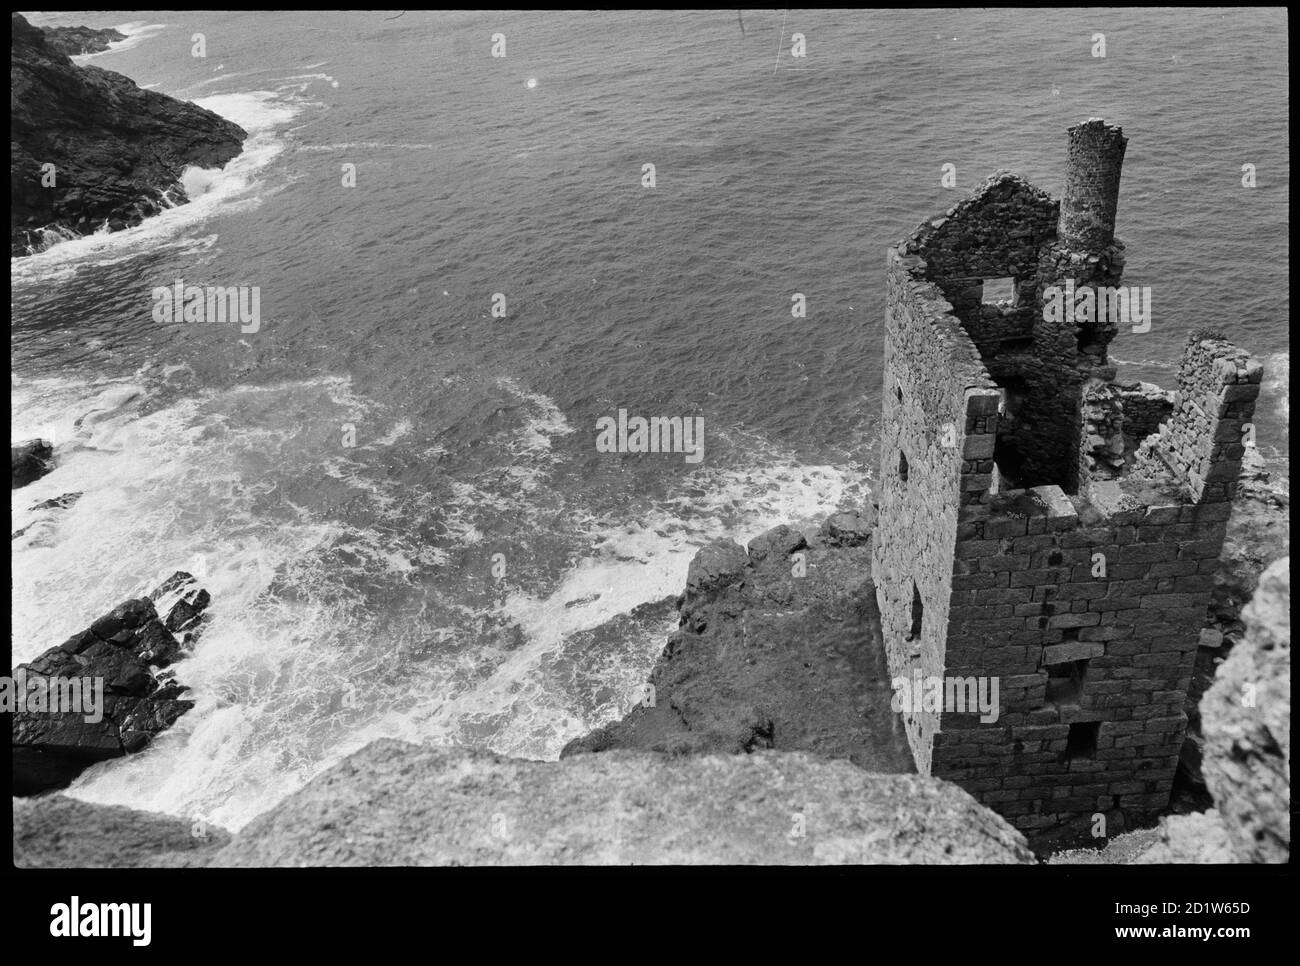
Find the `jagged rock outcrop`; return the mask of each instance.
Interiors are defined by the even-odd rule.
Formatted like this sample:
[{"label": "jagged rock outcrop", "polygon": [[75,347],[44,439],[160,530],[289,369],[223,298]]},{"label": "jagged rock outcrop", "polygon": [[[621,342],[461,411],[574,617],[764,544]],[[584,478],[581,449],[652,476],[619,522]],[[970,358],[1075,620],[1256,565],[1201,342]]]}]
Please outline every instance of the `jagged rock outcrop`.
[{"label": "jagged rock outcrop", "polygon": [[1188,732],[1181,751],[1175,786],[1175,803],[1200,812],[1212,803],[1202,774],[1203,744],[1201,709],[1203,696],[1215,679],[1216,671],[1246,632],[1242,611],[1255,592],[1263,570],[1272,562],[1289,555],[1289,488],[1272,479],[1256,449],[1248,448],[1243,463],[1241,487],[1229,520],[1224,545],[1214,577],[1214,587],[1187,696]]},{"label": "jagged rock outcrop", "polygon": [[[43,244],[43,228],[81,235],[107,224],[112,231],[128,227],[161,210],[164,190],[176,204],[187,200],[179,180],[187,166],[219,167],[240,153],[246,132],[237,125],[201,107],[141,88],[124,76],[92,66],[76,66],[21,16],[13,13],[11,52],[11,255],[23,255]],[[42,186],[43,165],[53,164],[54,186]]]},{"label": "jagged rock outcrop", "polygon": [[[194,704],[179,697],[187,690],[163,670],[180,658],[192,640],[211,598],[188,573],[177,572],[147,598],[128,600],[84,630],[13,671],[10,698],[15,702],[12,727],[13,794],[23,796],[66,786],[90,764],[141,750]],[[75,694],[76,707],[67,706]]]},{"label": "jagged rock outcrop", "polygon": [[686,592],[679,602],[680,628],[670,638],[648,680],[653,689],[625,717],[567,744],[561,757],[623,749],[689,754],[712,752],[742,753],[771,748],[846,759],[873,772],[913,773],[915,769],[898,716],[889,709],[892,695],[870,576],[869,532],[857,514],[846,514],[814,539],[783,525],[752,540],[747,551],[732,541],[720,541],[700,549],[690,566]]},{"label": "jagged rock outcrop", "polygon": [[56,497],[38,502],[29,508],[28,512],[37,514],[37,517],[25,525],[12,532],[10,540],[15,540],[23,536],[37,526],[51,522],[56,519],[59,511],[66,510],[77,502],[83,494],[79,492],[69,492]]},{"label": "jagged rock outcrop", "polygon": [[89,804],[60,794],[13,801],[13,831],[14,865],[20,868],[108,868],[175,867],[201,865],[231,839],[229,833],[217,827],[123,807]]},{"label": "jagged rock outcrop", "polygon": [[101,52],[107,49],[111,43],[127,40],[126,35],[112,28],[97,29],[84,26],[74,27],[48,27],[40,28],[49,47],[61,54],[69,57]]},{"label": "jagged rock outcrop", "polygon": [[474,865],[1029,863],[1033,860],[1020,833],[955,785],[918,776],[869,774],[845,762],[827,761],[808,754],[766,752],[748,756],[714,755],[683,757],[617,752],[550,762],[527,761],[460,749],[440,749],[382,739],[352,755],[246,826],[210,863],[217,866],[309,866]]},{"label": "jagged rock outcrop", "polygon": [[46,475],[54,469],[53,447],[49,441],[41,439],[32,439],[11,445],[11,490],[25,486]]},{"label": "jagged rock outcrop", "polygon": [[1219,668],[1216,679],[1202,702],[1206,782],[1224,822],[1235,855],[1246,862],[1286,862],[1290,854],[1290,670],[1289,557],[1272,564],[1262,575],[1254,597],[1242,613],[1248,628],[1244,639]]}]

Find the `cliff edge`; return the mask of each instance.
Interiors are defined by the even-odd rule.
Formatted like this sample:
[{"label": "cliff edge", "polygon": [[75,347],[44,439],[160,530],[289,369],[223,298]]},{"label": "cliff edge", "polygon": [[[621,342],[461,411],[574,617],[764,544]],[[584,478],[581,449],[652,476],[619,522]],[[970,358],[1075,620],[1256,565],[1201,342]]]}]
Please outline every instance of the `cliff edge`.
[{"label": "cliff edge", "polygon": [[218,867],[748,864],[1028,864],[1034,861],[1021,834],[958,787],[921,776],[869,774],[844,761],[827,761],[805,753],[678,756],[622,752],[580,756],[558,762],[527,761],[458,748],[444,749],[381,739],[338,763],[225,841],[225,833],[207,827],[201,840],[191,839],[189,823],[167,817],[75,803],[59,796],[15,807],[15,862],[24,867],[77,864],[68,860],[79,855],[84,866],[201,865]]},{"label": "cliff edge", "polygon": [[76,66],[46,35],[17,14],[11,16],[11,255],[20,256],[41,249],[48,231],[65,236],[91,233],[106,225],[114,231],[129,227],[170,205],[162,200],[165,191],[173,204],[188,201],[179,179],[187,166],[220,167],[240,153],[247,134],[242,128],[212,112],[156,92],[143,90],[124,76],[92,66]]}]

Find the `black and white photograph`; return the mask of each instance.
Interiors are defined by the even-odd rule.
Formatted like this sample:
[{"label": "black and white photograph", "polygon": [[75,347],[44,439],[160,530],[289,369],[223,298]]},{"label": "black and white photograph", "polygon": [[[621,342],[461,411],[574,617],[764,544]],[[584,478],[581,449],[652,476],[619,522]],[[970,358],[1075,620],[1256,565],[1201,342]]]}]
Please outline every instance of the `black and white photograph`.
[{"label": "black and white photograph", "polygon": [[843,895],[884,895],[877,922],[924,931],[926,892],[1035,921],[1043,942],[1090,951],[1203,943],[1228,956],[1281,931],[1284,912],[1256,901],[1290,879],[1289,344],[1289,13],[1285,7],[1069,7],[806,9],[31,11],[11,13],[11,661],[0,692],[11,727],[13,842],[7,934],[70,951],[193,947],[197,896],[209,890],[249,897],[248,923],[275,922],[275,903],[460,887],[531,891],[595,899],[591,874],[757,895],[778,907],[820,876]]}]

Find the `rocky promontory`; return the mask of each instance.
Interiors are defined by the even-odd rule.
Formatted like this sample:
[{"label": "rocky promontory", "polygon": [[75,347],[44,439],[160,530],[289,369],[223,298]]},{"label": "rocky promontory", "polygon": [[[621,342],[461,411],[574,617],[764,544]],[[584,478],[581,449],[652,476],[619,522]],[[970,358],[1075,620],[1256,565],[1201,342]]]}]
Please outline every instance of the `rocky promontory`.
[{"label": "rocky promontory", "polygon": [[42,247],[48,230],[58,234],[87,234],[105,226],[114,231],[129,227],[168,206],[162,199],[166,191],[173,204],[188,201],[180,180],[187,166],[220,167],[240,153],[246,132],[237,125],[202,107],[141,88],[124,76],[92,66],[75,66],[65,52],[68,38],[51,39],[16,13],[11,16],[11,255],[25,255]]},{"label": "rocky promontory", "polygon": [[112,28],[95,29],[83,25],[73,27],[45,27],[41,29],[50,48],[66,56],[77,56],[101,52],[107,49],[112,43],[127,40],[126,35]]},{"label": "rocky promontory", "polygon": [[686,592],[679,601],[680,627],[669,640],[652,673],[643,700],[622,719],[566,745],[561,757],[618,749],[646,750],[680,754],[709,752],[806,751],[830,758],[841,758],[872,772],[913,773],[915,768],[898,715],[890,711],[891,689],[871,576],[870,517],[844,512],[830,517],[820,532],[811,537],[782,525],[742,546],[728,540],[704,547],[690,564]]}]

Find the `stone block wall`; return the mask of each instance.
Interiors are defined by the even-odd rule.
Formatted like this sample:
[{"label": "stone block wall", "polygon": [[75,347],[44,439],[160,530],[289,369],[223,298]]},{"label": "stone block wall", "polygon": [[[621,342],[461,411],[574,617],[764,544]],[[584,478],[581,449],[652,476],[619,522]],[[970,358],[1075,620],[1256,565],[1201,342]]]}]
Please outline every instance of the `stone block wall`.
[{"label": "stone block wall", "polygon": [[1187,488],[1192,500],[1202,502],[1231,500],[1235,495],[1250,424],[1262,381],[1263,365],[1227,340],[1194,332],[1189,338],[1179,372],[1173,414],[1157,433],[1147,436],[1136,454],[1132,475],[1135,480],[1168,481]]},{"label": "stone block wall", "polygon": [[[873,571],[891,677],[910,676],[918,667],[926,677],[943,673],[943,634],[951,592],[953,548],[956,542],[958,499],[968,467],[982,468],[987,480],[992,470],[992,437],[998,393],[979,364],[977,352],[939,289],[925,277],[925,261],[891,248],[888,256],[882,466],[876,491],[880,521],[873,544]],[[903,717],[915,761],[923,773],[928,767],[932,737],[938,723],[937,715],[908,711]],[[978,424],[984,433],[966,456],[966,427]]]},{"label": "stone block wall", "polygon": [[1124,429],[1126,413],[1123,404],[1123,398],[1113,385],[1100,379],[1091,379],[1084,383],[1081,393],[1080,417],[1082,426],[1078,458],[1079,489],[1086,489],[1094,481],[1115,479],[1124,471],[1127,444]]},{"label": "stone block wall", "polygon": [[1183,705],[1230,507],[1224,503],[1145,505],[1112,483],[1094,503],[1051,486],[1001,494],[989,502],[961,507],[945,651],[945,676],[997,676],[1003,715],[995,722],[981,724],[976,715],[944,713],[932,747],[931,774],[956,781],[1027,832],[1064,825],[1081,814],[1119,809],[1131,816],[1166,807],[1186,723]]},{"label": "stone block wall", "polygon": [[1139,382],[1128,384],[1116,384],[1114,388],[1119,395],[1123,416],[1123,430],[1126,436],[1139,443],[1158,429],[1173,414],[1175,393],[1150,383]]}]

